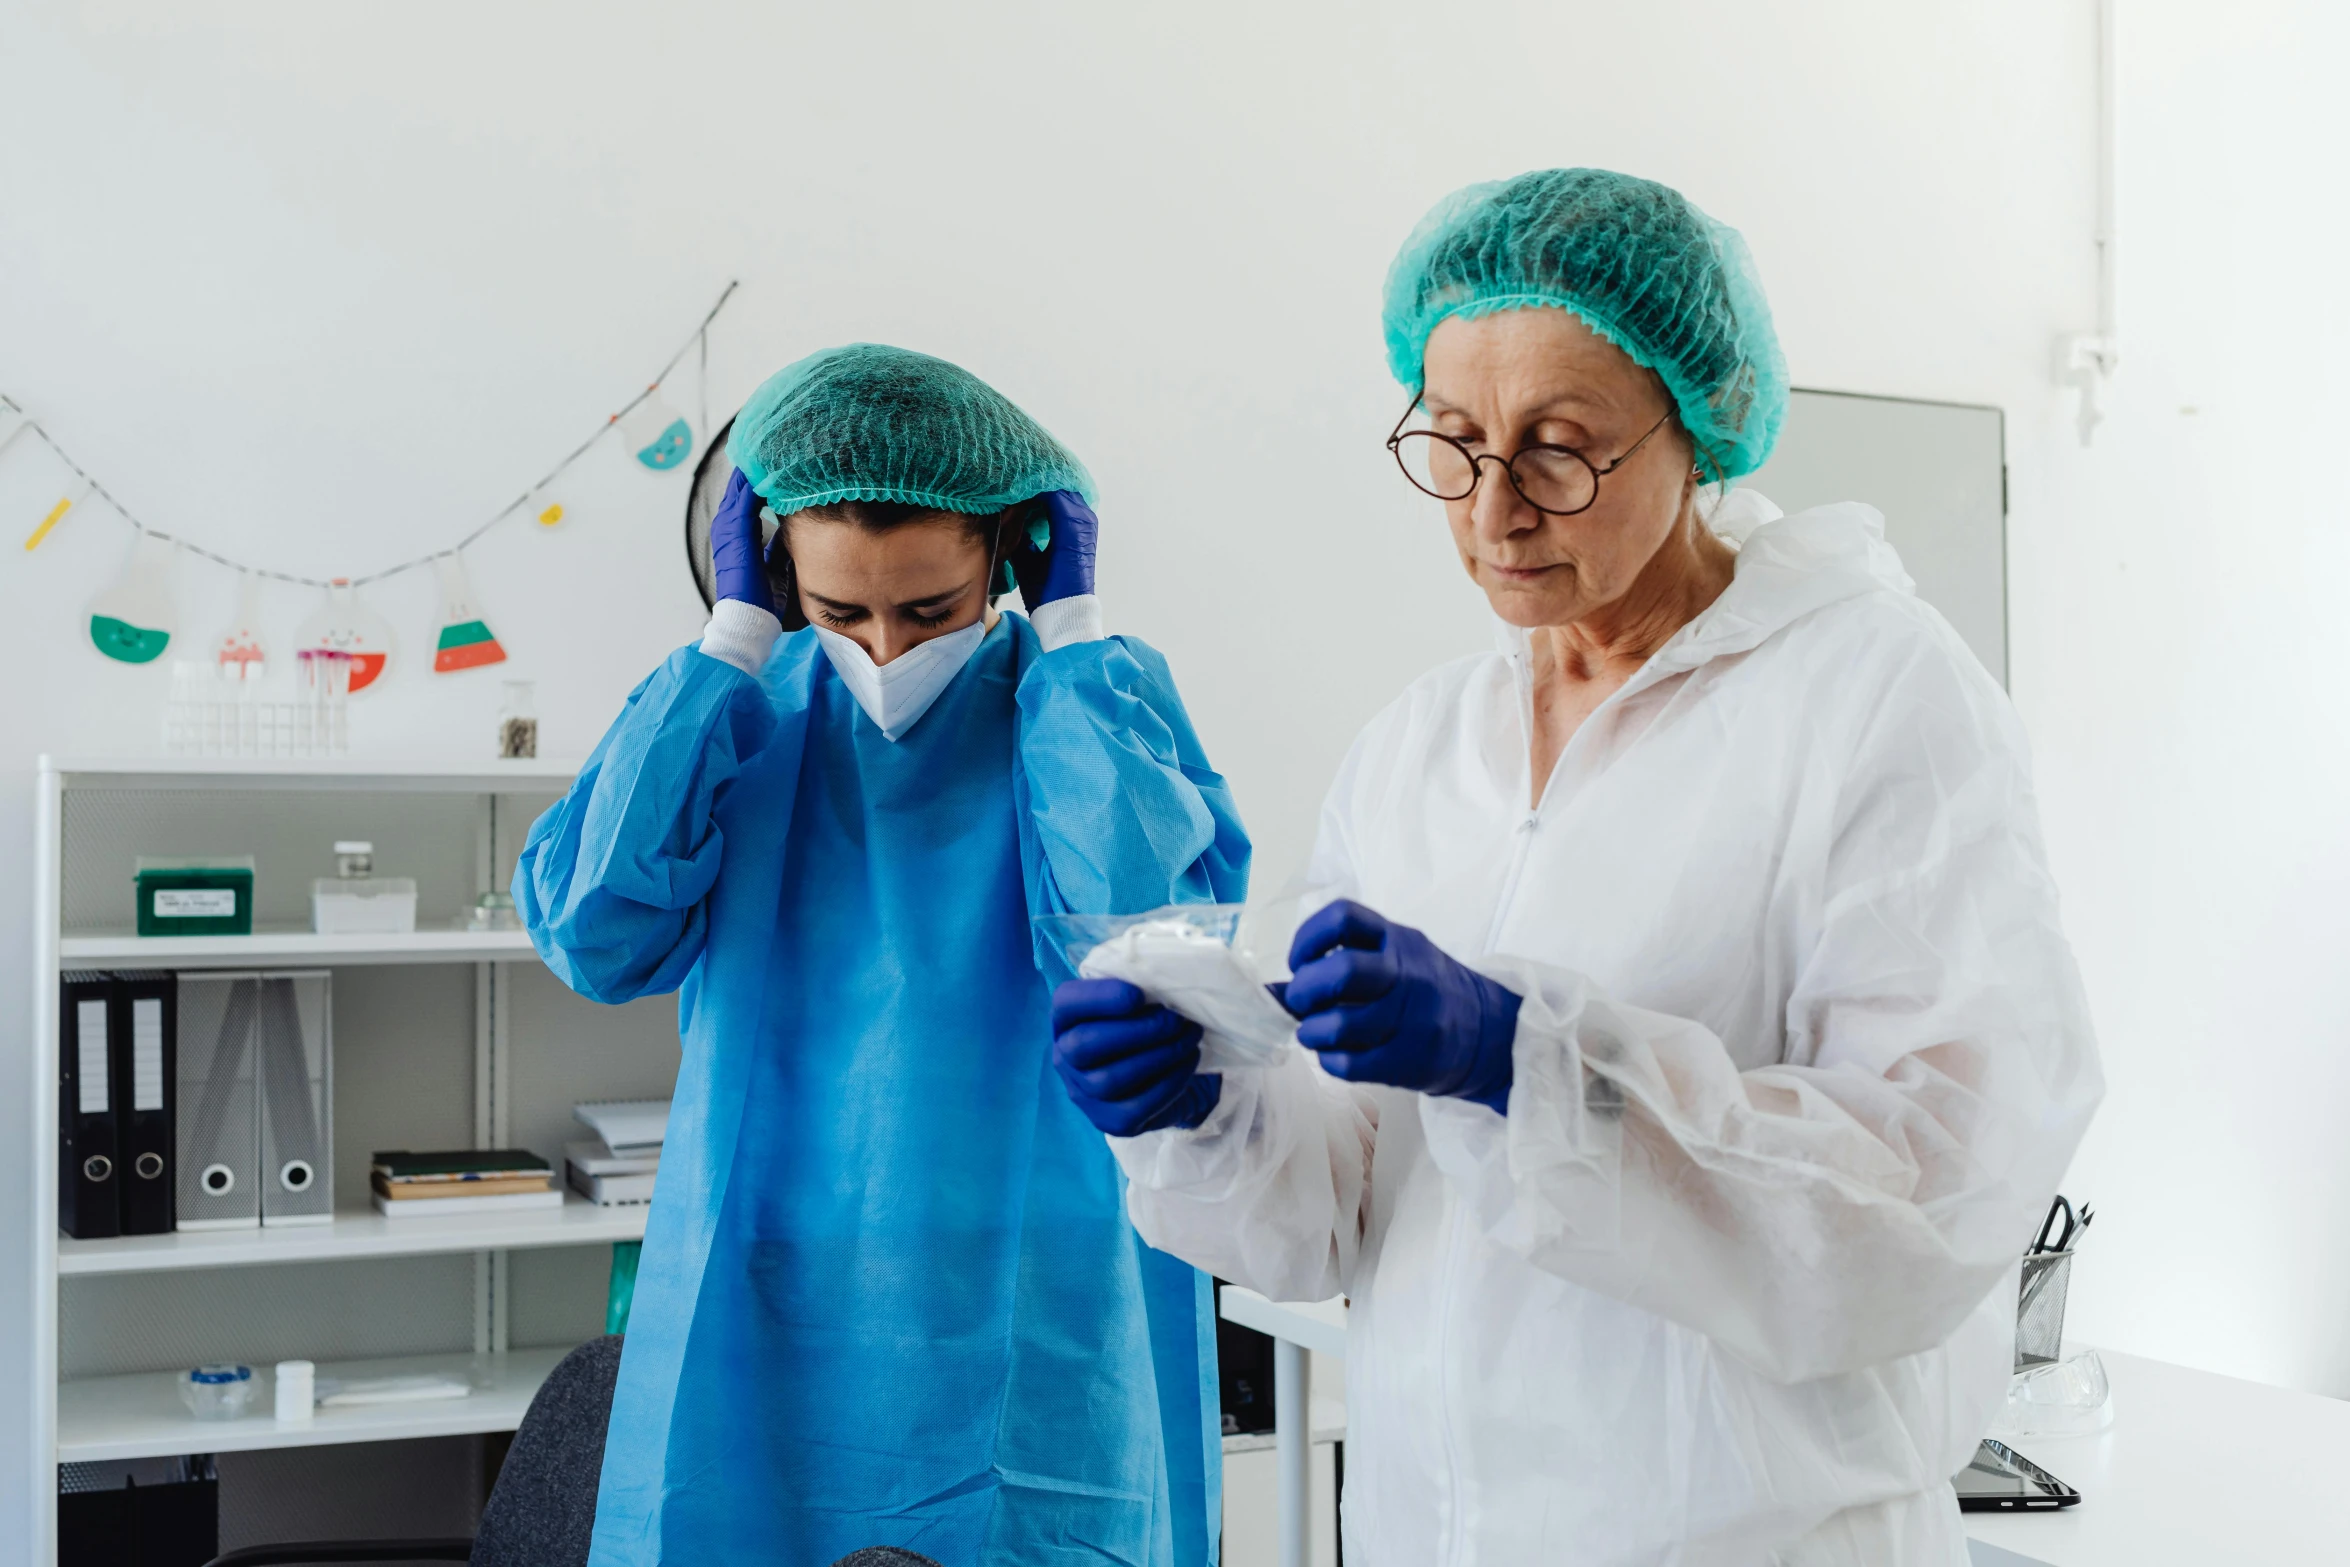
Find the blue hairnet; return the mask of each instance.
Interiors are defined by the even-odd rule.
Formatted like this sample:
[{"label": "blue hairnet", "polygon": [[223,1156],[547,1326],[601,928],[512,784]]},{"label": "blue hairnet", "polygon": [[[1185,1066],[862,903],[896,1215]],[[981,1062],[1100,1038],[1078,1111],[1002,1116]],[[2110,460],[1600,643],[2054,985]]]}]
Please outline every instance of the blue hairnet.
[{"label": "blue hairnet", "polygon": [[1418,225],[1394,261],[1386,282],[1383,321],[1390,368],[1402,385],[1422,389],[1425,342],[1441,320],[1532,307],[1563,307],[1664,381],[1707,480],[1728,480],[1754,472],[1768,459],[1785,417],[1790,382],[1755,265],[1741,237],[1664,185],[1604,170],[1562,168],[1469,186],[1445,198]]},{"label": "blue hairnet", "polygon": [[1072,454],[1017,406],[968,371],[944,360],[885,345],[857,343],[816,353],[777,372],[757,389],[734,423],[727,454],[776,515],[847,500],[890,501],[969,514],[992,513],[1049,491],[1068,489],[1094,500],[1092,478]]}]

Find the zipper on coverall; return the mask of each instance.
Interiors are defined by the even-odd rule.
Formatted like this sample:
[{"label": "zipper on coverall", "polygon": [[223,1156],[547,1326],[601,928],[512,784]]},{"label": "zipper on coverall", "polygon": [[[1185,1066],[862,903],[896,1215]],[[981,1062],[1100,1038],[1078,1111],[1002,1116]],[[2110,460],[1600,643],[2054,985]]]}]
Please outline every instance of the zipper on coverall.
[{"label": "zipper on coverall", "polygon": [[[1467,1507],[1462,1478],[1461,1445],[1458,1433],[1459,1401],[1454,1386],[1455,1340],[1453,1322],[1466,1235],[1457,1197],[1449,1197],[1446,1208],[1447,1237],[1441,1273],[1437,1348],[1439,1373],[1440,1426],[1446,1458],[1449,1525],[1442,1558],[1447,1567],[1458,1567],[1467,1552]],[[1511,861],[1478,957],[1490,956],[1498,940],[1530,854],[1532,839],[1566,753],[1564,748],[1538,800],[1528,805],[1514,827]],[[1527,793],[1531,792],[1531,756],[1532,724],[1530,671],[1524,656],[1512,660],[1521,717],[1520,755],[1527,758]]]},{"label": "zipper on coverall", "polygon": [[[1438,1346],[1440,1425],[1445,1449],[1450,1522],[1443,1557],[1446,1567],[1461,1567],[1467,1551],[1466,1507],[1463,1492],[1458,1426],[1459,1412],[1453,1385],[1454,1354],[1452,1324],[1466,1235],[1458,1198],[1448,1193],[1445,1218],[1449,1229],[1440,1284]],[[1630,692],[1643,685],[1644,668],[1607,697],[1585,719],[1561,751],[1539,797],[1527,806],[1514,828],[1511,863],[1484,940],[1480,958],[1493,955],[1530,856],[1532,840],[1568,759],[1597,721]],[[1532,703],[1530,653],[1512,659],[1521,719],[1521,754],[1527,758],[1527,793],[1531,792]]]}]

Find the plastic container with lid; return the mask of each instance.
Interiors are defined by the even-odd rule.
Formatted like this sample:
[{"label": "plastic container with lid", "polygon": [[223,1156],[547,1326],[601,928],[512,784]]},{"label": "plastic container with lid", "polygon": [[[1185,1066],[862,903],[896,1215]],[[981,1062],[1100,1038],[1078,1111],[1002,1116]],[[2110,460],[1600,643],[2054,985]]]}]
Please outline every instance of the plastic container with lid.
[{"label": "plastic container with lid", "polygon": [[363,840],[335,841],[339,876],[315,879],[312,884],[314,930],[320,934],[411,934],[416,928],[417,887],[414,879],[372,876],[372,842]]},{"label": "plastic container with lid", "polygon": [[208,1363],[184,1372],[179,1379],[180,1398],[198,1420],[236,1420],[246,1413],[255,1394],[256,1384],[250,1367],[231,1363]]},{"label": "plastic container with lid", "polygon": [[139,936],[250,935],[252,931],[255,860],[247,856],[139,857],[133,862],[136,891],[136,931]]}]

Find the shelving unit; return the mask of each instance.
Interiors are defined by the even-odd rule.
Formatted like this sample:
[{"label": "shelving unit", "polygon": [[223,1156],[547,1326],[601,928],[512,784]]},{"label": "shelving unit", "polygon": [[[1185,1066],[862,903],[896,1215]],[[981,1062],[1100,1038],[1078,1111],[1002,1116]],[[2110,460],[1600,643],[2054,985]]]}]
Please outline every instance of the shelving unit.
[{"label": "shelving unit", "polygon": [[527,933],[449,930],[395,935],[321,935],[306,931],[258,932],[251,936],[141,937],[121,932],[65,934],[59,943],[60,957],[66,967],[222,968],[227,969],[287,966],[332,967],[461,962],[502,962],[535,956]]},{"label": "shelving unit", "polygon": [[326,1226],[181,1232],[83,1241],[60,1237],[56,1270],[60,1276],[85,1276],[467,1252],[508,1251],[642,1239],[647,1207],[600,1207],[568,1194],[564,1207],[502,1213],[392,1219],[376,1213],[342,1213]]},{"label": "shelving unit", "polygon": [[[392,1219],[375,1213],[347,1155],[330,1223],[83,1240],[56,1230],[58,976],[70,969],[335,969],[337,1084],[348,1067],[372,1086],[353,1109],[361,1134],[420,1139],[404,1146],[512,1146],[518,1100],[536,1138],[527,1145],[558,1160],[571,1099],[640,1097],[674,1067],[669,1022],[632,1024],[671,1067],[642,1067],[635,1038],[541,972],[523,932],[470,932],[457,927],[475,892],[504,885],[523,826],[576,774],[567,761],[439,764],[421,761],[41,760],[35,809],[35,1304],[29,1561],[53,1567],[56,1464],[511,1430],[569,1344],[510,1345],[515,1258],[642,1238],[646,1207],[601,1208],[570,1196],[561,1208]],[[240,1357],[266,1384],[268,1360],[318,1360],[321,1376],[470,1370],[476,1391],[462,1399],[320,1411],[309,1425],[278,1425],[264,1387],[254,1413],[233,1422],[196,1422],[176,1391],[189,1343],[257,1345]],[[256,934],[236,937],[141,938],[130,933],[134,854],[260,850]],[[424,890],[413,935],[319,936],[298,923],[307,913],[307,875],[333,874],[327,839],[367,834]],[[470,1309],[446,1258],[473,1258]],[[61,1296],[76,1291],[77,1310],[62,1324]]]},{"label": "shelving unit", "polygon": [[[213,1453],[514,1430],[533,1395],[567,1349],[515,1350],[485,1357],[445,1354],[319,1364],[319,1377],[439,1373],[475,1374],[478,1385],[468,1398],[318,1410],[309,1426],[280,1425],[271,1414],[268,1374],[256,1367],[260,1387],[252,1411],[239,1419],[201,1424],[202,1450]],[[77,1379],[64,1385],[59,1396],[59,1461],[84,1462],[176,1455],[188,1451],[192,1420],[180,1401],[170,1372]]]},{"label": "shelving unit", "polygon": [[565,789],[578,772],[578,760],[525,759],[462,763],[409,759],[310,758],[274,760],[188,757],[43,757],[42,773],[119,789],[216,791],[224,788],[295,790],[338,789],[491,795]]}]

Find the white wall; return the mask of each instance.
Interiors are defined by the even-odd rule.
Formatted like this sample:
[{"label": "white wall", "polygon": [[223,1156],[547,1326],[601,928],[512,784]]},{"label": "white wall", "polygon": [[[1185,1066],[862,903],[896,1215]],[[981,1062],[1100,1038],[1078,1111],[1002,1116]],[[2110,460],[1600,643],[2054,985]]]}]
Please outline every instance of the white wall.
[{"label": "white wall", "polygon": [[[2092,319],[2090,3],[1528,6],[1213,2],[1180,7],[413,5],[373,13],[296,4],[87,5],[12,16],[0,58],[0,388],[29,403],[135,510],[222,550],[313,573],[361,571],[451,539],[627,396],[730,275],[747,285],[712,342],[712,401],[726,408],[786,359],[851,337],[896,341],[958,359],[1014,395],[1083,453],[1103,484],[1105,587],[1114,623],[1163,646],[1278,878],[1301,854],[1320,787],[1355,727],[1410,675],[1482,638],[1482,609],[1378,445],[1400,402],[1380,365],[1376,292],[1392,247],[1430,201],[1465,180],[1578,161],[1671,181],[1750,237],[1799,382],[1998,403],[2011,415],[2015,692],[2040,746],[2050,834],[2116,1087],[2083,1169],[2105,1215],[2079,1285],[2080,1326],[2111,1343],[2296,1384],[2350,1390],[2342,1330],[2350,1160],[2334,1130],[2345,992],[2333,954],[2346,833],[2324,794],[2340,775],[2340,504],[2322,455],[2339,447],[2340,220],[2304,214],[2343,112],[2315,73],[2340,52],[2296,39],[2318,7],[2237,7],[2224,27],[2172,0],[2131,6],[2129,378],[2103,446],[2084,456],[2047,372],[2053,338]],[[676,544],[679,488],[603,452],[572,496],[578,519],[549,537],[510,526],[472,552],[474,582],[520,673],[539,679],[545,751],[584,751],[628,685],[699,619]],[[0,654],[13,672],[0,743],[0,886],[25,882],[33,755],[148,744],[162,675],[104,662],[80,633],[86,602],[124,558],[128,531],[99,514],[75,517],[34,556],[0,548]],[[412,574],[375,593],[408,657],[356,721],[366,750],[474,751],[488,740],[498,675],[429,676],[430,577]],[[0,461],[0,529],[13,539],[54,499],[56,477],[23,441]],[[20,1366],[0,1359],[0,1516],[22,1508]],[[192,563],[180,583],[183,632],[207,640],[231,610],[230,579]],[[22,989],[27,900],[0,898],[0,992]],[[26,1171],[0,1164],[0,1256],[23,1255]],[[0,1009],[0,1081],[21,1082],[26,1009]],[[280,644],[308,605],[282,591],[266,607]],[[22,1286],[0,1300],[0,1343],[22,1323]]]},{"label": "white wall", "polygon": [[2340,803],[2350,755],[2350,622],[2342,608],[2350,529],[2341,472],[2350,390],[2339,369],[2350,346],[2350,311],[2340,279],[2350,239],[2340,171],[2350,116],[2334,67],[2350,46],[2350,17],[2337,7],[2269,2],[2217,12],[2170,2],[2124,6],[2122,374],[2116,415],[2094,462],[2050,475],[2046,521],[2017,520],[2031,553],[2018,584],[2034,634],[2017,683],[2039,747],[2041,780],[2073,937],[2092,991],[2112,1088],[2072,1180],[2099,1200],[2095,1242],[2076,1269],[2078,1328],[2107,1343],[2268,1381],[2350,1395],[2350,1146],[2340,1127],[2350,1088],[2350,966],[2343,958],[2350,829]]}]

